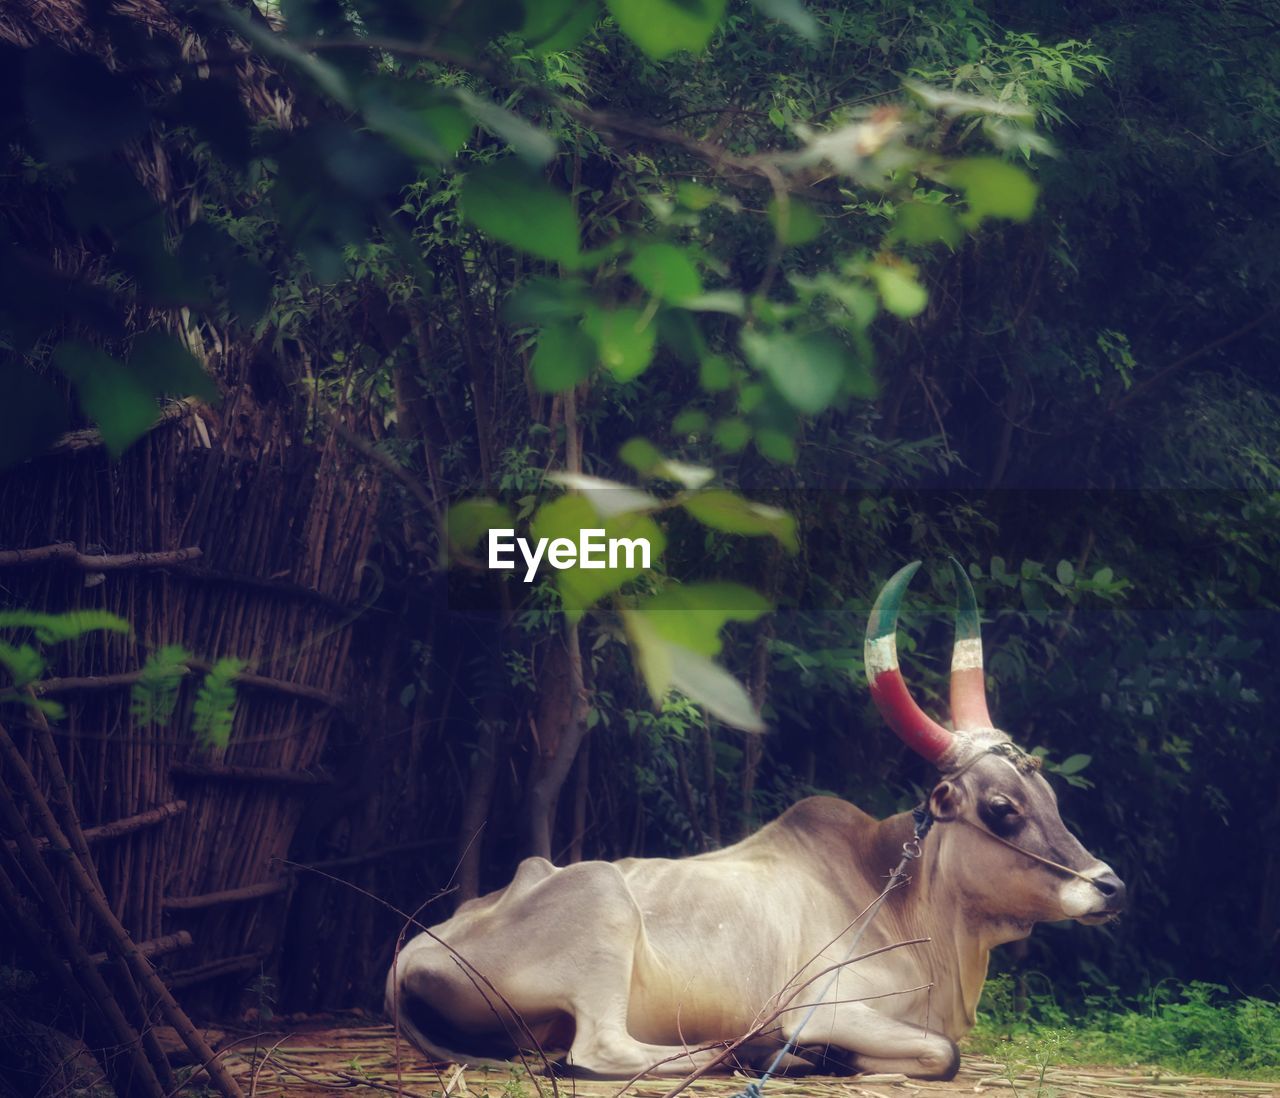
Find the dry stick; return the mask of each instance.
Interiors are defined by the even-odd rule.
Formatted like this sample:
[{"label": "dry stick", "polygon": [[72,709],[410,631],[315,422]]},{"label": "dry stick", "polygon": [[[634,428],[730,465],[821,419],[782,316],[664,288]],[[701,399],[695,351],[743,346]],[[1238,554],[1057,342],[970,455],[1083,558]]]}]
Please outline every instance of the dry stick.
[{"label": "dry stick", "polygon": [[268,954],[260,952],[257,952],[222,958],[194,968],[184,970],[172,975],[169,982],[175,988],[186,987],[205,982],[224,976],[259,969]]},{"label": "dry stick", "polygon": [[[160,956],[193,946],[193,938],[189,931],[182,930],[175,933],[136,943],[139,949],[147,957]],[[100,952],[92,955],[91,959],[96,964],[104,964],[110,957],[109,952]]]},{"label": "dry stick", "polygon": [[84,840],[90,844],[111,840],[160,823],[187,810],[187,802],[183,800],[174,800],[137,814],[114,821],[110,823],[88,828],[83,831]]},{"label": "dry stick", "polygon": [[[24,909],[26,905],[17,888],[4,869],[0,865],[0,907],[22,936],[41,957],[47,971],[51,972],[61,986],[66,997],[66,1002],[77,1009],[82,1004],[89,1005],[84,988],[79,985],[64,958],[58,955],[44,927],[40,926]],[[102,1004],[96,1004],[100,1011]],[[92,960],[96,963],[96,955]]]},{"label": "dry stick", "polygon": [[[135,1084],[152,1098],[165,1098],[165,1090],[146,1054],[139,1034],[127,1017],[82,943],[59,894],[58,886],[36,847],[34,838],[17,806],[7,782],[0,782],[0,818],[17,838],[24,868],[44,903],[46,912],[70,960],[71,969],[103,1016],[108,1026],[122,1047],[127,1048],[136,1075]],[[74,860],[67,848],[68,862]],[[6,732],[3,737],[11,745]],[[109,1064],[104,1057],[104,1068]]]},{"label": "dry stick", "polygon": [[263,898],[284,891],[288,886],[289,881],[287,877],[239,887],[202,894],[164,897],[161,908],[168,911],[177,910],[194,910]]},{"label": "dry stick", "polygon": [[31,548],[0,551],[0,567],[23,566],[51,561],[59,561],[84,570],[94,572],[117,571],[135,568],[161,567],[189,562],[201,558],[202,550],[198,547],[188,547],[171,551],[141,552],[113,555],[82,554],[74,543],[67,542]]},{"label": "dry stick", "polygon": [[[94,888],[105,897],[105,893],[81,826],[71,790],[47,720],[40,709],[35,705],[31,707],[36,733],[35,737],[62,820],[62,825],[75,858],[79,861]],[[167,1089],[173,1089],[175,1082],[168,1061],[153,1030],[146,1004],[126,965],[122,962],[118,967],[119,982],[129,1004],[135,1012],[141,1027],[140,1034],[147,1057],[154,1064],[160,1083]],[[45,830],[52,850],[53,832],[46,826]],[[29,699],[34,702],[35,694],[29,685],[26,692]]]},{"label": "dry stick", "polygon": [[250,1090],[248,1098],[256,1098],[259,1077],[261,1069],[284,1041],[291,1035],[285,1034],[268,1050],[263,1055],[254,1065],[252,1070]]},{"label": "dry stick", "polygon": [[303,1073],[281,1061],[276,1063],[278,1069],[295,1076],[312,1086],[326,1086],[336,1089],[349,1089],[355,1085],[402,1095],[406,1098],[428,1098],[428,1096],[387,1084],[337,1071],[330,1072],[344,1081],[346,1085],[327,1084]]},{"label": "dry stick", "polygon": [[[171,774],[181,777],[252,784],[257,783],[314,786],[333,784],[334,779],[327,775],[289,769],[188,762],[178,762],[170,765],[169,770]],[[242,857],[236,864],[244,863]]]},{"label": "dry stick", "polygon": [[[83,829],[84,842],[91,845],[121,837],[162,822],[186,810],[187,802],[180,800],[172,801],[141,813],[119,819],[106,824]],[[42,838],[37,841],[39,849],[48,849],[48,840]],[[16,849],[15,845],[10,841],[10,849]]]},{"label": "dry stick", "polygon": [[[68,432],[59,437],[40,457],[98,448],[105,444],[100,430],[95,427]],[[195,412],[196,407],[192,398],[172,400],[160,410],[157,418],[147,431],[152,431],[165,424],[185,418]]]},{"label": "dry stick", "polygon": [[[52,846],[62,850],[70,880],[105,930],[115,951],[125,959],[135,976],[158,1000],[167,1018],[188,1049],[205,1067],[226,1098],[244,1098],[237,1082],[216,1059],[214,1053],[124,928],[83,863],[73,853],[66,837],[54,818],[29,767],[4,726],[0,724],[0,755],[14,770],[28,802],[36,813]],[[101,978],[77,940],[78,950],[101,985]],[[3,792],[6,809],[18,814],[7,787]],[[41,869],[49,874],[31,841],[30,853]],[[24,830],[29,841],[31,832],[18,826],[20,840]]]},{"label": "dry stick", "polygon": [[[82,691],[112,689],[135,684],[143,673],[139,670],[105,675],[49,678],[32,685],[38,696]],[[313,701],[338,709],[345,708],[346,700],[326,691],[300,683],[240,671],[232,680],[237,684]],[[213,666],[206,661],[192,659],[184,661],[189,669],[208,671]]]}]

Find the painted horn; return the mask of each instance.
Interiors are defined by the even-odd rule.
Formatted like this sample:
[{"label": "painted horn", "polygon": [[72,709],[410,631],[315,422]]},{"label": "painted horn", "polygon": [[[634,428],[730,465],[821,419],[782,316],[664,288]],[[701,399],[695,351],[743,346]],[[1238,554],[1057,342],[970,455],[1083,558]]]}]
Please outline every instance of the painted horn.
[{"label": "painted horn", "polygon": [[987,706],[979,614],[975,594],[965,570],[955,558],[949,558],[956,586],[957,601],[955,623],[955,637],[951,664],[950,691],[952,723],[957,730],[987,729],[993,726]]},{"label": "painted horn", "polygon": [[881,590],[874,604],[868,621],[864,650],[866,671],[872,697],[885,720],[899,737],[913,750],[936,765],[954,743],[952,733],[926,715],[910,696],[900,671],[896,645],[897,621],[902,595],[921,562],[917,561],[904,567],[891,577]]}]

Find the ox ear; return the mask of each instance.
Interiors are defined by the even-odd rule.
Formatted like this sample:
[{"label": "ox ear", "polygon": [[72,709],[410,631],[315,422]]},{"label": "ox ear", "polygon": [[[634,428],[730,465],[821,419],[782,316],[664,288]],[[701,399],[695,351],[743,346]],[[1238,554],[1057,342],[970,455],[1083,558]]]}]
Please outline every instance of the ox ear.
[{"label": "ox ear", "polygon": [[960,795],[956,786],[951,781],[943,780],[936,784],[929,796],[929,811],[936,820],[946,821],[955,819],[959,812]]}]

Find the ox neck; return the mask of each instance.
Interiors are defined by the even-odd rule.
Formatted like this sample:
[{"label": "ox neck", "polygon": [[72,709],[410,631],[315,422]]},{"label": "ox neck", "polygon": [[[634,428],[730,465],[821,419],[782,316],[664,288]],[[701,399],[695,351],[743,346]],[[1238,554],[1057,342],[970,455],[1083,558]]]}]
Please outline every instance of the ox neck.
[{"label": "ox neck", "polygon": [[[902,915],[913,934],[929,938],[930,977],[937,980],[942,999],[938,1004],[950,1017],[947,1021],[959,1032],[965,1032],[976,1023],[976,1009],[987,974],[992,947],[1026,937],[1031,928],[1015,922],[993,919],[970,904],[960,866],[945,854],[951,832],[949,822],[936,822],[922,844],[922,855],[904,892]],[[912,816],[907,812],[884,822],[896,834],[911,836]]]}]

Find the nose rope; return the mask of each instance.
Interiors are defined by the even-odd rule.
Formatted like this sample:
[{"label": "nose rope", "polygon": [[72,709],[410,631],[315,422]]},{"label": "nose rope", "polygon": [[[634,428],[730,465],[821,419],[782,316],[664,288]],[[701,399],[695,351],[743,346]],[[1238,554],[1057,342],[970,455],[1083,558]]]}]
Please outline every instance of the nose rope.
[{"label": "nose rope", "polygon": [[1071,868],[1035,853],[1008,840],[1003,838],[987,828],[961,816],[960,820],[981,833],[1002,844],[1057,871],[1077,878],[1093,885],[1093,879]]}]

